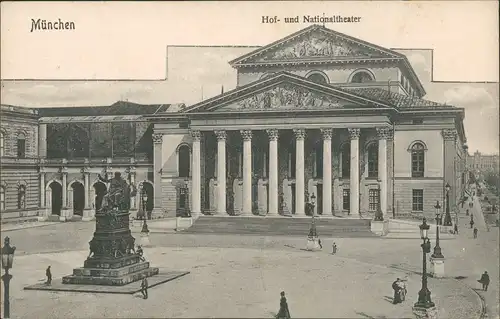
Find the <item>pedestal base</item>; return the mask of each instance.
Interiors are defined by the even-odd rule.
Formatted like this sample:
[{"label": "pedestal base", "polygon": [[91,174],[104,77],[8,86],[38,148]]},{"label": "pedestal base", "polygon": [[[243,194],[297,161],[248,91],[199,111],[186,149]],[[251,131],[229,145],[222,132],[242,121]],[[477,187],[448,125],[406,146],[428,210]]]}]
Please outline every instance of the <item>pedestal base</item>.
[{"label": "pedestal base", "polygon": [[142,247],[147,247],[151,246],[150,240],[149,237],[149,232],[143,233],[142,231],[140,234],[140,242]]},{"label": "pedestal base", "polygon": [[142,262],[137,264],[131,265],[116,269],[83,268],[78,268],[73,270],[73,275],[62,277],[62,284],[94,285],[119,286],[125,285],[144,278],[153,276],[158,274],[159,270],[158,268],[149,268],[149,262]]},{"label": "pedestal base", "polygon": [[374,221],[371,221],[371,232],[379,236],[384,236],[388,234],[389,232],[389,222],[388,220],[378,221],[372,220]]},{"label": "pedestal base", "polygon": [[95,220],[95,217],[92,210],[90,209],[85,209],[83,212],[82,221],[90,221]]},{"label": "pedestal base", "polygon": [[416,319],[437,319],[437,311],[436,307],[426,308],[416,307],[412,307],[413,313]]},{"label": "pedestal base", "polygon": [[192,226],[193,222],[193,221],[192,217],[177,217],[176,220],[176,229],[177,231],[184,230]]},{"label": "pedestal base", "polygon": [[319,244],[319,238],[317,237],[308,237],[307,242],[306,250],[311,251],[316,251],[321,250],[321,248]]},{"label": "pedestal base", "polygon": [[441,278],[445,277],[445,273],[444,264],[445,259],[443,258],[435,258],[431,257],[430,259],[431,267],[430,272],[432,277],[437,278]]}]

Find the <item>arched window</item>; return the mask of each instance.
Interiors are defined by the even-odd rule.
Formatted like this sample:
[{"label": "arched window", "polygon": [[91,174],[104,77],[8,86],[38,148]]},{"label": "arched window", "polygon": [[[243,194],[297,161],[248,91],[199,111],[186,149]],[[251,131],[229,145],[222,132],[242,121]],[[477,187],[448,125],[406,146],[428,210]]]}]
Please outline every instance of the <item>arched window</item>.
[{"label": "arched window", "polygon": [[19,133],[17,137],[17,157],[20,158],[25,158],[26,156],[26,142],[24,133]]},{"label": "arched window", "polygon": [[362,83],[374,81],[374,77],[367,71],[358,71],[353,75],[351,79],[351,83]]},{"label": "arched window", "polygon": [[377,178],[378,176],[378,147],[377,143],[372,143],[368,146],[367,150],[368,164],[368,177],[371,178]]},{"label": "arched window", "polygon": [[346,143],[342,146],[341,151],[341,155],[342,173],[342,178],[350,178],[350,144]]},{"label": "arched window", "polygon": [[318,72],[314,72],[307,76],[307,79],[310,81],[321,84],[328,84],[329,82],[329,80],[325,74]]},{"label": "arched window", "polygon": [[190,175],[190,151],[189,146],[185,145],[183,145],[179,147],[178,152],[178,161],[179,177],[189,177]]},{"label": "arched window", "polygon": [[0,156],[4,156],[4,133],[0,131]]},{"label": "arched window", "polygon": [[411,147],[411,165],[412,177],[423,177],[424,175],[425,151],[425,147],[422,143],[418,142],[414,143]]},{"label": "arched window", "polygon": [[5,186],[1,185],[3,186],[0,186],[0,211],[4,211],[5,209]]},{"label": "arched window", "polygon": [[24,185],[20,185],[18,188],[18,209],[22,209],[26,208],[26,186]]}]

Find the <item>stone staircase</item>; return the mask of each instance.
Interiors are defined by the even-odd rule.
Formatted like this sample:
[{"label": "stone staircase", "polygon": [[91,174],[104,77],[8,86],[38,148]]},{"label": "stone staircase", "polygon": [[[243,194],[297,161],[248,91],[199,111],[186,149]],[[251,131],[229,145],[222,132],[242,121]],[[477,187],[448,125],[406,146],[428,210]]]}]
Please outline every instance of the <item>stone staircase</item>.
[{"label": "stone staircase", "polygon": [[[419,225],[423,223],[420,221],[414,221],[393,219],[389,219],[389,232],[384,238],[414,239],[420,239],[420,232]],[[450,232],[453,228],[450,226],[440,226],[440,240],[455,239],[455,235],[451,234]],[[428,236],[431,240],[435,240],[436,234],[436,228],[435,224],[429,223],[430,229],[429,227]]]},{"label": "stone staircase", "polygon": [[[183,231],[185,233],[216,234],[264,235],[269,236],[307,236],[311,223],[310,217],[251,217],[229,216],[220,217],[212,216],[200,216],[191,227]],[[325,218],[320,217],[316,219],[316,226],[318,234],[322,237],[378,237],[370,231],[371,220],[367,219],[359,219]]]}]

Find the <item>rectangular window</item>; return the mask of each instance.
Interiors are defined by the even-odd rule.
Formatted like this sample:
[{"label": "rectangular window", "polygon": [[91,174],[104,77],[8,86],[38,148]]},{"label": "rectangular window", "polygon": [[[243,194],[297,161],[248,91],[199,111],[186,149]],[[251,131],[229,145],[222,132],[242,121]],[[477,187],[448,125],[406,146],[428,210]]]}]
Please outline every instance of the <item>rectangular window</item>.
[{"label": "rectangular window", "polygon": [[412,192],[412,211],[417,212],[423,212],[423,189],[413,189]]},{"label": "rectangular window", "polygon": [[26,143],[25,139],[18,139],[17,142],[17,157],[20,158],[25,158],[26,156]]},{"label": "rectangular window", "polygon": [[379,190],[377,189],[370,189],[369,192],[369,211],[373,211],[371,212],[377,211],[379,204]]},{"label": "rectangular window", "polygon": [[350,190],[348,189],[344,189],[343,192],[343,210],[345,210],[349,211],[350,209]]},{"label": "rectangular window", "polygon": [[424,177],[424,152],[422,151],[413,151],[412,154],[412,177]]}]

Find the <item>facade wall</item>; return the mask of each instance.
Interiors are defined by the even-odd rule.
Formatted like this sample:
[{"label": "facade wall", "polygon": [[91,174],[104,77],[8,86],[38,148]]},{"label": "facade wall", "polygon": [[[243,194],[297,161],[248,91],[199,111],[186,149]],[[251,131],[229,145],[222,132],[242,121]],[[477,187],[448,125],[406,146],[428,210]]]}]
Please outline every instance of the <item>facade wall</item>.
[{"label": "facade wall", "polygon": [[[1,218],[12,218],[34,216],[38,215],[40,184],[39,186],[37,161],[38,155],[38,129],[37,114],[33,110],[15,107],[6,107],[2,105],[2,112],[0,124],[0,130],[2,134],[2,144],[3,148],[0,160],[0,185],[2,193],[2,204],[0,208]],[[25,154],[24,158],[18,158],[18,145],[17,140],[21,135],[24,136],[25,144]],[[25,189],[23,196],[21,191],[21,189]]]},{"label": "facade wall", "polygon": [[[399,81],[400,75],[400,70],[394,65],[386,65],[367,67],[366,65],[358,64],[349,64],[349,66],[323,66],[311,67],[305,66],[287,67],[286,71],[303,77],[307,76],[312,72],[318,71],[324,73],[329,79],[330,83],[335,84],[348,83],[351,75],[356,71],[361,70],[369,70],[374,76],[376,82],[382,82],[384,87],[387,87],[387,81]],[[257,68],[249,70],[245,69],[238,70],[238,86],[242,86],[258,80],[262,77],[267,74],[283,71],[283,67],[268,67],[264,68]]]},{"label": "facade wall", "polygon": [[[443,179],[434,179],[430,178],[426,179],[416,179],[396,178],[394,191],[395,201],[395,209],[398,217],[412,216],[418,218],[425,216],[429,219],[431,218],[435,218],[435,206],[437,201],[440,201],[442,207],[444,208],[443,201],[444,196]],[[413,197],[412,199],[414,189],[422,189],[424,201],[423,204],[423,212],[413,211],[412,207]]]}]

